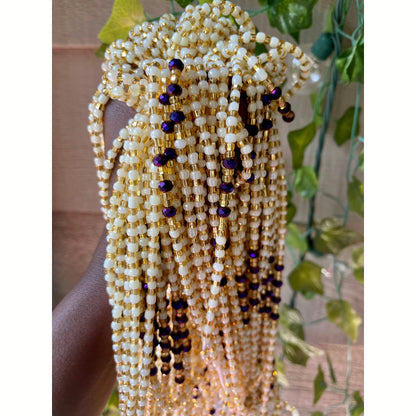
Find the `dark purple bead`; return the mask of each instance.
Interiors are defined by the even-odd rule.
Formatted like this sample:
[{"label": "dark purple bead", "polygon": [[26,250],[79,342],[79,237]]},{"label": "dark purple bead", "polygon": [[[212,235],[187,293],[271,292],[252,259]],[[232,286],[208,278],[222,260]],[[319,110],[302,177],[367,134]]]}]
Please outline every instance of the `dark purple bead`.
[{"label": "dark purple bead", "polygon": [[172,358],[170,354],[169,355],[163,356],[161,356],[161,361],[163,362],[168,363],[172,360],[170,359]]},{"label": "dark purple bead", "polygon": [[219,187],[221,191],[222,191],[228,194],[229,193],[231,193],[234,189],[233,185],[232,183],[228,183],[222,182]]},{"label": "dark purple bead", "polygon": [[252,183],[254,181],[254,177],[255,178],[253,173],[252,173],[249,179],[246,180],[247,183]]},{"label": "dark purple bead", "polygon": [[250,155],[252,160],[254,160],[256,156],[256,152],[253,150]]},{"label": "dark purple bead", "polygon": [[176,301],[172,301],[172,307],[176,310],[181,309],[183,306],[183,301],[184,300],[180,299]]},{"label": "dark purple bead", "polygon": [[174,123],[171,121],[163,121],[161,124],[161,126],[162,130],[166,133],[172,133],[174,130]]},{"label": "dark purple bead", "polygon": [[185,339],[189,337],[189,331],[187,328],[186,330],[180,333],[180,337],[181,339]]},{"label": "dark purple bead", "polygon": [[250,298],[249,301],[252,306],[254,306],[258,305],[260,301],[258,300],[260,299],[254,298]]},{"label": "dark purple bead", "polygon": [[179,123],[185,120],[185,116],[183,112],[181,111],[174,111],[170,113],[170,120],[175,123]]},{"label": "dark purple bead", "polygon": [[274,256],[270,256],[268,260],[270,262],[268,263],[273,263],[275,261],[275,257]]},{"label": "dark purple bead", "polygon": [[183,309],[187,309],[188,308],[188,304],[186,300],[184,300],[183,303]]},{"label": "dark purple bead", "polygon": [[213,415],[214,415],[216,410],[217,409],[213,408],[210,410],[210,414]]},{"label": "dark purple bead", "polygon": [[284,121],[289,123],[293,121],[295,117],[295,115],[293,111],[291,111],[289,112],[281,118],[284,120]]},{"label": "dark purple bead", "polygon": [[183,346],[183,352],[189,352],[191,349],[191,342],[189,342],[189,344]]},{"label": "dark purple bead", "polygon": [[224,159],[222,162],[224,168],[229,169],[235,169],[237,165],[237,162],[235,158],[230,158],[228,159]]},{"label": "dark purple bead", "polygon": [[261,130],[268,130],[272,128],[273,127],[273,123],[272,120],[268,119],[263,119],[262,123],[261,124]]},{"label": "dark purple bead", "polygon": [[281,297],[277,296],[273,296],[271,299],[273,303],[279,304],[281,301]]},{"label": "dark purple bead", "polygon": [[225,244],[225,247],[224,247],[226,251],[230,246],[231,244],[230,240],[227,240]]},{"label": "dark purple bead", "polygon": [[245,325],[249,324],[250,320],[249,318],[243,318],[243,320],[242,320],[244,325]]},{"label": "dark purple bead", "polygon": [[245,275],[241,275],[243,276],[236,276],[235,279],[237,283],[242,283],[246,282],[246,278],[247,279]]},{"label": "dark purple bead", "polygon": [[170,367],[163,367],[162,365],[161,372],[162,374],[167,375],[169,374],[171,370]]},{"label": "dark purple bead", "polygon": [[178,317],[177,316],[176,320],[179,324],[183,324],[187,322],[188,320],[187,316],[185,315],[183,315]]},{"label": "dark purple bead", "polygon": [[259,267],[257,266],[250,266],[250,272],[254,274],[257,274],[259,271]]},{"label": "dark purple bead", "polygon": [[273,291],[269,290],[266,291],[266,296],[268,297],[272,297],[273,295]]},{"label": "dark purple bead", "polygon": [[174,341],[176,341],[180,340],[181,336],[180,332],[173,332],[172,331],[171,336]]},{"label": "dark purple bead", "polygon": [[249,306],[247,305],[243,305],[245,306],[241,306],[241,311],[243,312],[247,312],[249,308]]},{"label": "dark purple bead", "polygon": [[170,334],[171,330],[169,326],[167,327],[163,327],[159,329],[159,335],[162,336],[168,336]]},{"label": "dark purple bead", "polygon": [[241,300],[242,299],[247,297],[247,292],[245,291],[242,292],[238,291],[238,296]]},{"label": "dark purple bead", "polygon": [[219,330],[219,334],[222,338],[224,335],[224,334],[222,330]]},{"label": "dark purple bead", "polygon": [[160,345],[162,349],[170,349],[171,347],[171,343],[169,339],[161,342],[160,341]]},{"label": "dark purple bead", "polygon": [[281,280],[274,280],[273,282],[273,286],[277,287],[278,288],[282,287],[283,283]]},{"label": "dark purple bead", "polygon": [[268,314],[271,313],[271,306],[265,306],[264,308],[264,312]]},{"label": "dark purple bead", "polygon": [[216,242],[215,238],[211,238],[210,243],[211,241],[211,245],[215,248],[216,246]]},{"label": "dark purple bead", "polygon": [[261,300],[263,300],[263,301],[267,299],[267,295],[264,293],[263,292],[260,296]]},{"label": "dark purple bead", "polygon": [[247,124],[245,127],[248,132],[249,136],[256,136],[259,130],[257,126],[255,125],[253,125]]},{"label": "dark purple bead", "polygon": [[166,148],[164,152],[165,157],[169,160],[172,160],[177,158],[177,153],[175,149],[173,148]]},{"label": "dark purple bead", "polygon": [[169,84],[167,88],[167,94],[170,96],[178,96],[182,94],[182,89],[180,85],[178,84]]},{"label": "dark purple bead", "polygon": [[160,155],[156,155],[153,159],[153,163],[154,165],[159,167],[164,166],[167,162],[168,161],[164,155],[158,154]]},{"label": "dark purple bead", "polygon": [[148,289],[148,284],[146,283],[144,283],[143,287],[146,292]]},{"label": "dark purple bead", "polygon": [[217,212],[219,216],[224,218],[229,216],[231,212],[231,209],[228,207],[219,207],[217,210]]},{"label": "dark purple bead", "polygon": [[184,375],[178,375],[180,376],[175,376],[175,382],[178,384],[183,384],[185,380],[185,379]]},{"label": "dark purple bead", "polygon": [[176,355],[179,355],[183,350],[183,346],[181,345],[174,347],[171,348],[172,353]]},{"label": "dark purple bead", "polygon": [[279,113],[282,114],[287,114],[290,110],[291,112],[291,104],[288,102],[286,102],[283,107],[279,107],[278,110]]},{"label": "dark purple bead", "polygon": [[169,95],[165,93],[164,93],[159,96],[159,102],[163,105],[169,105]]},{"label": "dark purple bead", "polygon": [[249,288],[252,290],[258,290],[259,287],[259,283],[251,282],[250,281]]},{"label": "dark purple bead", "polygon": [[284,267],[284,265],[275,265],[274,267],[276,271],[283,271]]},{"label": "dark purple bead", "polygon": [[258,258],[258,252],[254,250],[249,250],[249,254],[250,258]]},{"label": "dark purple bead", "polygon": [[177,59],[172,59],[169,63],[169,68],[170,70],[177,69],[181,71],[184,69],[184,65],[182,61],[183,60]]},{"label": "dark purple bead", "polygon": [[157,373],[157,367],[152,367],[150,370],[150,376],[155,376]]},{"label": "dark purple bead", "polygon": [[158,186],[160,191],[165,193],[171,191],[173,188],[173,183],[169,180],[164,180],[166,181],[161,181]]},{"label": "dark purple bead", "polygon": [[277,88],[274,88],[270,94],[272,100],[276,100],[281,97],[282,91],[280,87],[275,87]]},{"label": "dark purple bead", "polygon": [[258,312],[262,314],[263,313],[265,313],[265,307],[263,306],[264,307],[260,307],[258,310]]},{"label": "dark purple bead", "polygon": [[278,320],[280,315],[278,314],[280,313],[271,313],[270,316],[272,320]]},{"label": "dark purple bead", "polygon": [[220,286],[223,287],[227,285],[227,279],[225,276],[221,279],[220,284]]},{"label": "dark purple bead", "polygon": [[267,283],[272,283],[274,281],[274,277],[271,273],[269,276],[268,274]]},{"label": "dark purple bead", "polygon": [[263,105],[269,105],[271,103],[272,99],[272,98],[271,94],[264,94],[263,93],[262,98]]},{"label": "dark purple bead", "polygon": [[182,362],[175,362],[173,365],[174,369],[177,370],[182,370],[184,367]]},{"label": "dark purple bead", "polygon": [[176,208],[172,206],[164,208],[163,208],[162,212],[165,217],[170,218],[175,216],[177,212]]}]

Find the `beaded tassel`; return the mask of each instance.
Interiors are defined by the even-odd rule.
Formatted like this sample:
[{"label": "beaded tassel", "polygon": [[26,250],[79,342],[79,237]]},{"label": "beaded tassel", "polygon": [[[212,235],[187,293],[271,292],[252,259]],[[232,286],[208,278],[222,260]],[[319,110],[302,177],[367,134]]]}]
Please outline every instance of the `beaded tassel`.
[{"label": "beaded tassel", "polygon": [[[296,416],[298,411],[280,399],[274,364],[283,266],[287,195],[284,165],[277,125],[279,120],[293,122],[294,114],[288,101],[309,77],[310,61],[297,46],[256,31],[248,14],[229,1],[216,0],[199,6],[188,5],[181,16],[163,15],[159,21],[135,26],[125,41],[119,39],[106,49],[101,82],[90,106],[89,131],[95,155],[101,205],[107,224],[107,249],[104,267],[112,313],[113,346],[118,382],[121,415],[236,415],[241,416],[280,415],[284,408]],[[102,117],[109,98],[123,101],[137,113],[120,132],[111,149],[105,152]],[[300,79],[283,93],[280,86],[287,78],[285,59],[290,53],[300,61]],[[109,179],[117,157],[120,163],[110,198]],[[255,42],[266,45],[268,52],[256,57],[254,53]]]}]

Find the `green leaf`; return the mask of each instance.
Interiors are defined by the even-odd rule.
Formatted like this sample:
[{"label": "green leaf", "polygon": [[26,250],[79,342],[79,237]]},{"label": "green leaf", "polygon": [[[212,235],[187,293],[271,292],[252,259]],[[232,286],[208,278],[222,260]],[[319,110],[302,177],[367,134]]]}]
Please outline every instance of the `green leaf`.
[{"label": "green leaf", "polygon": [[331,300],[326,304],[326,308],[328,319],[336,325],[354,342],[356,341],[358,334],[358,329],[362,322],[361,317],[357,314],[348,301],[344,300]]},{"label": "green leaf", "polygon": [[359,391],[354,391],[353,395],[354,401],[355,399],[355,404],[351,409],[351,416],[360,416],[364,411],[364,402]]},{"label": "green leaf", "polygon": [[323,285],[321,279],[321,267],[313,262],[305,260],[300,263],[292,272],[289,277],[289,281],[293,290],[299,291],[304,295],[311,292],[323,295],[324,291]]},{"label": "green leaf", "polygon": [[103,43],[110,44],[114,41],[120,39],[126,39],[129,32],[134,26],[143,22],[146,20],[143,8],[139,0],[115,0],[113,5],[112,14],[100,32],[98,37]]},{"label": "green leaf", "polygon": [[364,247],[360,247],[355,249],[354,249],[352,253],[352,260],[353,270],[354,276],[359,282],[364,283]]},{"label": "green leaf", "polygon": [[363,172],[364,168],[364,151],[362,151],[359,156],[359,167]]},{"label": "green leaf", "polygon": [[119,403],[119,397],[117,388],[115,388],[112,393],[103,411],[103,416],[112,416],[119,415],[118,407]]},{"label": "green leaf", "polygon": [[104,59],[104,56],[106,48],[110,45],[103,43],[102,43],[100,47],[95,51],[95,56],[98,58]]},{"label": "green leaf", "polygon": [[326,218],[314,226],[318,232],[314,242],[315,249],[323,253],[333,254],[337,255],[344,248],[356,243],[363,241],[363,236],[359,233],[348,229],[341,225],[341,221],[336,218]]},{"label": "green leaf", "polygon": [[318,94],[313,92],[310,96],[311,103],[313,110],[315,107],[315,103],[317,107],[313,120],[316,126],[316,127],[320,127],[323,123],[323,98],[324,94],[320,97],[318,103],[316,103],[317,98],[318,98]]},{"label": "green leaf", "polygon": [[328,12],[326,21],[325,26],[323,32],[328,33],[333,33],[334,31],[333,19],[334,5],[331,3],[328,8]]},{"label": "green leaf", "polygon": [[282,33],[287,33],[292,35],[298,42],[298,31],[311,27],[312,23],[312,14],[313,8],[317,2],[317,0],[268,0],[268,4],[270,8],[267,13],[269,20],[271,26],[277,28]]},{"label": "green leaf", "polygon": [[288,224],[292,222],[293,219],[296,214],[297,208],[296,210],[296,206],[292,203],[288,203],[287,208],[287,217],[286,219]]},{"label": "green leaf", "polygon": [[288,139],[292,154],[292,165],[293,169],[297,169],[301,168],[303,162],[304,154],[306,147],[312,142],[316,132],[316,127],[315,122],[311,122],[311,123],[304,127],[298,130],[294,130],[289,132]]},{"label": "green leaf", "polygon": [[[184,8],[188,5],[194,2],[192,1],[194,0],[175,0],[177,4],[178,4],[183,8]],[[207,2],[206,0],[205,2]]]},{"label": "green leaf", "polygon": [[357,213],[362,217],[364,217],[364,184],[355,177],[354,176],[352,182],[349,183],[348,188],[348,199],[350,206],[351,210]]},{"label": "green leaf", "polygon": [[289,383],[286,377],[285,372],[285,364],[280,359],[276,358],[275,359],[275,367],[277,374],[277,380],[280,385],[284,387],[289,387]]},{"label": "green leaf", "polygon": [[297,32],[291,33],[290,34],[297,43],[299,43],[300,36],[300,32],[298,30]]},{"label": "green leaf", "polygon": [[[354,116],[355,110],[354,106],[348,108],[340,119],[336,121],[336,126],[334,136],[335,142],[340,146],[351,138]],[[361,107],[359,107],[358,112],[358,123],[357,121],[356,135],[360,130],[359,118],[361,111]]]},{"label": "green leaf", "polygon": [[314,399],[313,403],[314,405],[317,403],[327,387],[327,385],[325,381],[324,374],[322,370],[321,365],[319,365],[318,368],[318,372],[314,380]]},{"label": "green leaf", "polygon": [[336,63],[338,69],[341,75],[341,80],[346,83],[353,82],[357,82],[364,83],[364,37],[365,36],[361,35],[360,39],[350,48],[346,50],[337,58]]},{"label": "green leaf", "polygon": [[330,376],[331,379],[334,384],[336,384],[336,380],[335,373],[333,367],[332,362],[328,354],[326,354],[326,357],[329,370]]},{"label": "green leaf", "polygon": [[267,48],[264,44],[258,43],[256,41],[255,48],[255,55],[258,56],[262,54],[262,53],[266,53],[268,52]]},{"label": "green leaf", "polygon": [[296,170],[295,176],[294,187],[295,191],[300,194],[303,198],[308,199],[312,197],[316,194],[318,187],[318,180],[315,172],[313,167],[307,166],[302,166],[301,168]]},{"label": "green leaf", "polygon": [[311,416],[323,416],[323,413],[319,411],[316,411],[312,413]]},{"label": "green leaf", "polygon": [[296,309],[284,304],[282,304],[279,311],[280,315],[280,328],[284,328],[288,329],[289,333],[284,330],[282,334],[279,329],[279,335],[284,342],[283,345],[283,350],[286,357],[292,363],[299,365],[306,366],[309,357],[299,346],[299,342],[305,340],[303,325],[302,326],[303,320],[300,312]]},{"label": "green leaf", "polygon": [[286,239],[287,245],[294,248],[298,249],[302,255],[307,251],[308,247],[305,237],[302,234],[299,229],[294,223],[288,225],[288,233]]},{"label": "green leaf", "polygon": [[285,355],[289,361],[295,364],[306,366],[307,360],[311,357],[322,355],[323,351],[313,346],[308,344],[300,337],[294,332],[284,326],[280,326],[278,333],[280,338],[284,344],[284,351]]},{"label": "green leaf", "polygon": [[283,350],[288,360],[295,364],[306,366],[308,359],[311,357],[322,355],[323,351],[308,344],[303,340],[305,339],[303,325],[303,320],[300,312],[296,308],[292,308],[286,304],[282,304],[280,308],[280,318],[279,335],[283,343]]}]

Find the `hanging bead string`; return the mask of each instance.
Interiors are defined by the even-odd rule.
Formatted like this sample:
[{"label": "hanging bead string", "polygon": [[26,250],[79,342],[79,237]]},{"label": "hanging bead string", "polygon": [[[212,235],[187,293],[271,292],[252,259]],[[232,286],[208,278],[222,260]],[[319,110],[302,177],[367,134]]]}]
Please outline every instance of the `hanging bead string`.
[{"label": "hanging bead string", "polygon": [[[107,221],[107,248],[104,266],[110,304],[113,308],[112,337],[122,415],[185,414],[280,415],[283,408],[297,415],[296,410],[280,400],[273,364],[282,278],[286,219],[286,185],[283,160],[277,128],[279,117],[290,123],[295,117],[288,100],[309,76],[309,60],[298,47],[256,31],[248,14],[228,1],[217,0],[197,6],[189,5],[178,19],[169,13],[156,22],[139,24],[130,32],[126,41],[116,41],[106,49],[102,80],[89,107],[89,131],[94,152],[102,211]],[[137,112],[105,152],[102,115],[109,98],[123,101]],[[301,63],[301,78],[289,90],[282,92],[279,87],[287,77],[285,59],[288,54],[295,56]],[[109,179],[117,157],[120,163],[110,199]],[[257,57],[253,54],[255,42],[266,45],[268,52]],[[225,16],[233,16],[239,29]]]}]

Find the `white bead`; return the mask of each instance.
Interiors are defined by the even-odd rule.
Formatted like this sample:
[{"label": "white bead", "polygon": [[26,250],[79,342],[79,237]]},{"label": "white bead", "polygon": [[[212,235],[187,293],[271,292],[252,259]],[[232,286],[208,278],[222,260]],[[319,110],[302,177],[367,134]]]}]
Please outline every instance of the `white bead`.
[{"label": "white bead", "polygon": [[266,35],[262,32],[258,32],[256,36],[256,41],[259,43],[264,43]]},{"label": "white bead", "polygon": [[275,48],[277,47],[279,43],[279,39],[277,37],[273,36],[272,35],[270,42],[270,46],[271,48]]}]

